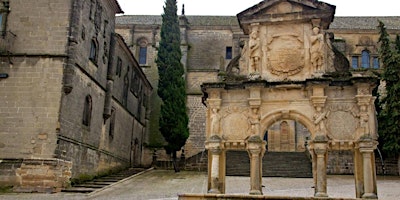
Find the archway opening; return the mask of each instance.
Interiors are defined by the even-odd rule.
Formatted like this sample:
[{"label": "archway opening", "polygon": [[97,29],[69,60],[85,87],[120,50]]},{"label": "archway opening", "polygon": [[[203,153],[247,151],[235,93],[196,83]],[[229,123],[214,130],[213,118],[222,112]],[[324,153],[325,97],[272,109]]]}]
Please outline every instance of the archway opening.
[{"label": "archway opening", "polygon": [[266,141],[266,152],[263,158],[263,167],[262,165],[263,176],[268,177],[312,177],[312,160],[310,154],[307,149],[308,140],[311,138],[311,132],[301,122],[288,119],[282,119],[276,121],[266,129],[263,139]]},{"label": "archway opening", "polygon": [[271,125],[264,134],[263,138],[267,143],[267,152],[304,152],[308,149],[306,147],[307,141],[312,137],[309,131],[302,123],[292,120],[280,120]]}]

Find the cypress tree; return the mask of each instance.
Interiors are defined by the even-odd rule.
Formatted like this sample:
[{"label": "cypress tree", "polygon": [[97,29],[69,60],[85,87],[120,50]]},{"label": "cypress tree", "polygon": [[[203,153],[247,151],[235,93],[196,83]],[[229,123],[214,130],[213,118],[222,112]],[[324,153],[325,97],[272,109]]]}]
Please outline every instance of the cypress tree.
[{"label": "cypress tree", "polygon": [[177,12],[177,4],[176,0],[166,0],[164,8],[164,13],[162,14],[161,39],[159,45],[158,53],[156,62],[158,66],[159,79],[158,90],[158,95],[162,100],[160,118],[159,122],[160,132],[168,143],[165,147],[167,153],[172,153],[175,164],[176,156],[176,152],[180,150],[184,145],[189,135],[188,124],[188,118],[186,108],[186,91],[184,75],[184,69],[181,60],[182,55],[180,47],[180,30]]},{"label": "cypress tree", "polygon": [[400,38],[397,36],[394,49],[392,49],[390,39],[385,26],[382,22],[379,22],[380,37],[379,40],[381,46],[379,52],[383,67],[383,71],[380,78],[385,82],[385,88],[386,92],[379,103],[380,107],[378,115],[379,139],[382,149],[386,155],[393,156],[398,156],[400,149],[400,78]]}]

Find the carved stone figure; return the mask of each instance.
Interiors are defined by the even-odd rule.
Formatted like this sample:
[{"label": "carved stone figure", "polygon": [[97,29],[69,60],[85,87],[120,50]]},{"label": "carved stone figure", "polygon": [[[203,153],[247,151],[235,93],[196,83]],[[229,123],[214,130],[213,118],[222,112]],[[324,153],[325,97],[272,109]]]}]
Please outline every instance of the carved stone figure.
[{"label": "carved stone figure", "polygon": [[258,113],[258,108],[252,108],[250,112],[249,113],[248,119],[251,126],[250,133],[252,135],[256,135],[260,133],[260,117]]},{"label": "carved stone figure", "polygon": [[311,61],[313,68],[314,66],[315,71],[321,71],[323,63],[323,59],[324,59],[323,55],[324,45],[324,36],[321,32],[320,34],[320,28],[318,27],[314,27],[313,30],[313,35],[310,36],[311,46],[310,52],[311,54]]},{"label": "carved stone figure", "polygon": [[363,131],[362,133],[366,134],[370,134],[369,125],[369,116],[367,112],[366,106],[364,105],[363,104],[360,108],[360,115],[359,113],[360,121],[360,127]]},{"label": "carved stone figure", "polygon": [[328,111],[322,112],[322,107],[317,106],[316,108],[315,106],[316,112],[313,117],[314,119],[314,123],[316,126],[316,132],[318,133],[322,133],[322,134],[326,133],[326,129],[325,120],[328,116],[330,112]]},{"label": "carved stone figure", "polygon": [[218,112],[218,109],[216,108],[212,108],[212,112],[210,117],[211,121],[211,128],[210,133],[213,135],[217,135],[219,134],[220,124],[220,116]]},{"label": "carved stone figure", "polygon": [[253,29],[250,35],[249,45],[250,51],[250,73],[257,72],[259,72],[260,60],[261,56],[259,55],[261,54],[260,50],[259,26],[253,26]]}]

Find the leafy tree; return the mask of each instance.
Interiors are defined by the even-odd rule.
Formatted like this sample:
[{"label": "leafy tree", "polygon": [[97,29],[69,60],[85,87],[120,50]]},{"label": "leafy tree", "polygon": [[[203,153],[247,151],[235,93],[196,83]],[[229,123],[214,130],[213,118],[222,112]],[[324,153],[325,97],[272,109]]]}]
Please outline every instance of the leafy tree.
[{"label": "leafy tree", "polygon": [[176,156],[176,151],[179,151],[185,143],[189,135],[188,124],[188,118],[186,108],[186,91],[184,75],[184,69],[181,60],[182,55],[180,47],[180,33],[179,22],[177,14],[177,9],[176,0],[166,0],[164,10],[164,14],[162,14],[161,38],[156,62],[158,66],[159,75],[158,94],[162,100],[159,125],[160,131],[168,143],[165,148],[168,153],[172,153],[175,164]]},{"label": "leafy tree", "polygon": [[379,41],[381,46],[379,52],[383,67],[383,71],[380,78],[385,82],[386,91],[379,102],[380,108],[376,110],[381,110],[378,114],[379,138],[382,148],[386,155],[393,156],[398,156],[400,151],[400,80],[400,37],[396,36],[395,47],[393,50],[385,25],[380,20],[379,24],[380,36]]}]

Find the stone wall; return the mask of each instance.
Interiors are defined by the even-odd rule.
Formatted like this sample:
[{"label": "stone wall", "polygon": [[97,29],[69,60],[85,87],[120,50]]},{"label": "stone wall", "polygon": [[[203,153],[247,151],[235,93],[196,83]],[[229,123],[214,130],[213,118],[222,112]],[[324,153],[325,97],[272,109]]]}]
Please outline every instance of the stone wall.
[{"label": "stone wall", "polygon": [[61,189],[67,187],[70,182],[69,180],[71,176],[71,169],[72,163],[62,160],[49,158],[51,159],[6,159],[0,160],[0,185],[5,186],[13,185],[16,192],[44,192],[48,193],[57,192],[61,191]]},{"label": "stone wall", "polygon": [[144,137],[143,141],[146,145],[151,147],[156,146],[160,146],[164,143],[164,139],[159,131],[158,122],[159,124],[159,118],[161,99],[157,96],[158,82],[158,70],[155,61],[157,54],[157,49],[159,34],[159,29],[158,25],[152,26],[139,27],[133,26],[126,26],[120,25],[116,27],[116,32],[121,35],[124,39],[133,55],[138,59],[139,53],[139,41],[146,41],[147,55],[146,64],[141,64],[140,66],[145,74],[153,89],[151,93],[148,98],[149,102],[147,133]]},{"label": "stone wall", "polygon": [[60,192],[62,188],[68,187],[69,183],[69,179],[71,176],[71,167],[73,163],[57,159],[24,159],[20,167],[16,171],[16,175],[19,180],[20,185],[14,188],[14,191],[19,192],[44,192],[49,193],[56,192]]},{"label": "stone wall", "polygon": [[205,150],[205,131],[206,125],[205,127],[206,113],[206,107],[202,104],[200,95],[189,95],[187,99],[187,103],[189,112],[189,128],[190,134],[184,148],[185,150],[185,157],[189,158]]},{"label": "stone wall", "polygon": [[230,59],[225,59],[226,47],[233,47],[233,34],[231,30],[200,29],[188,30],[188,42],[190,49],[188,53],[188,62],[187,66],[188,70],[200,69],[205,70],[205,69],[212,70],[225,70],[225,68],[230,61]]},{"label": "stone wall", "polygon": [[69,18],[72,2],[71,0],[39,0],[35,1],[17,0],[9,1],[11,10],[7,19],[7,24],[8,30],[14,33],[17,37],[17,39],[13,45],[13,54],[28,54],[61,55],[65,55],[68,35]]},{"label": "stone wall", "polygon": [[[10,44],[9,53],[5,54],[3,48],[1,52],[0,73],[6,73],[8,77],[0,80],[0,128],[1,139],[0,144],[0,185],[14,185],[17,191],[34,192],[54,192],[66,186],[70,177],[78,178],[82,175],[95,175],[117,168],[142,165],[143,139],[147,133],[148,119],[148,106],[146,102],[151,92],[151,86],[123,40],[114,41],[115,13],[120,11],[115,0],[76,1],[68,0],[40,0],[36,1],[12,0],[10,4],[10,10],[7,20],[7,30],[16,35],[14,43]],[[105,113],[106,103],[115,110],[114,128],[110,131],[112,122]],[[88,124],[83,123],[85,100],[90,98],[90,114]],[[113,70],[117,63],[117,56],[123,60],[121,76],[116,77]],[[95,43],[96,55],[94,59],[89,59],[93,41]],[[134,70],[138,77],[138,84],[132,84]],[[139,85],[138,89],[132,91],[130,86]]]},{"label": "stone wall", "polygon": [[10,76],[6,79],[0,80],[0,89],[1,93],[0,98],[0,128],[1,126],[0,135],[2,139],[0,142],[0,158],[29,158],[33,157],[46,158],[50,158],[54,156],[54,151],[56,147],[56,132],[59,127],[58,122],[58,116],[60,107],[59,103],[61,99],[62,75],[62,69],[64,58],[57,57],[53,58],[47,57],[35,57],[21,56],[21,57],[11,57],[13,64],[3,63],[0,68],[0,73],[6,73]]}]

